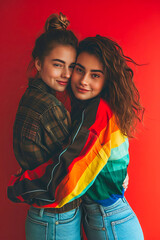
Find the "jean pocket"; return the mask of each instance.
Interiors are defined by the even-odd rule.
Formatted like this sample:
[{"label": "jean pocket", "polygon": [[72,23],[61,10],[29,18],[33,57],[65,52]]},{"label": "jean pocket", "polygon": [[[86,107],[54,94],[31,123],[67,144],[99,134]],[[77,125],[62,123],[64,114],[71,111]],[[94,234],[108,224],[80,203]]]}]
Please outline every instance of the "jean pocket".
[{"label": "jean pocket", "polygon": [[64,213],[59,214],[59,221],[58,219],[59,224],[69,223],[70,222],[76,219],[76,218],[80,221],[81,216],[80,211],[81,208],[79,207],[77,208]]},{"label": "jean pocket", "polygon": [[132,213],[130,214],[126,217],[119,219],[115,220],[117,221],[112,221],[111,224],[114,237],[115,240],[120,239],[128,240],[129,238],[130,240],[133,239],[138,240],[138,238],[134,238],[133,236],[135,236],[135,227],[137,226],[135,226],[137,218],[136,217],[134,213]]},{"label": "jean pocket", "polygon": [[102,216],[99,214],[88,214],[86,213],[84,217],[84,224],[85,226],[97,231],[104,231],[103,220]]},{"label": "jean pocket", "polygon": [[48,223],[41,220],[35,219],[37,218],[33,216],[31,217],[28,213],[25,225],[26,236],[26,240],[37,240],[42,239],[47,240],[48,228]]}]

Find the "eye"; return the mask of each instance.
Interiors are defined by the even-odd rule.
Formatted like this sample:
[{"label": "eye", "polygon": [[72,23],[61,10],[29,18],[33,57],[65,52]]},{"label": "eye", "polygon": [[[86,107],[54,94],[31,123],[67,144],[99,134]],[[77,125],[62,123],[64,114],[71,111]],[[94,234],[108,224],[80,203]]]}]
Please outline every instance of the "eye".
[{"label": "eye", "polygon": [[53,66],[55,67],[62,68],[64,66],[62,64],[58,63],[54,63]]},{"label": "eye", "polygon": [[74,69],[75,65],[76,64],[73,64],[69,66],[70,69]]},{"label": "eye", "polygon": [[96,74],[92,74],[92,78],[100,78],[100,75]]},{"label": "eye", "polygon": [[78,67],[75,68],[76,72],[81,73],[85,72],[84,71],[82,68]]}]

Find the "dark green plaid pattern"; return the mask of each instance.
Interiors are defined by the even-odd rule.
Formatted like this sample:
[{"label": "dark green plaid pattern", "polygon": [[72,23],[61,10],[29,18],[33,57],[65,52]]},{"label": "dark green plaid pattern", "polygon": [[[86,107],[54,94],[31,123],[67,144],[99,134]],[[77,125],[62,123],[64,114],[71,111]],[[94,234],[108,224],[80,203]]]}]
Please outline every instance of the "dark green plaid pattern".
[{"label": "dark green plaid pattern", "polygon": [[28,169],[33,169],[41,164],[45,162],[52,156],[62,150],[62,146],[68,141],[70,125],[70,115],[64,107],[62,103],[55,97],[51,89],[40,79],[36,79],[29,82],[29,86],[21,99],[16,116],[13,132],[13,145],[14,151],[16,158],[23,170]]}]

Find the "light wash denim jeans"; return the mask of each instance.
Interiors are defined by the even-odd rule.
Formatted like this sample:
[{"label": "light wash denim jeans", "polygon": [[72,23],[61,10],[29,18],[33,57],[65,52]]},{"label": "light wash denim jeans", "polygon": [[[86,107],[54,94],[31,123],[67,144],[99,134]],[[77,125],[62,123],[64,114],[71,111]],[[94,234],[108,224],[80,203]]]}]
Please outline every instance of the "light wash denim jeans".
[{"label": "light wash denim jeans", "polygon": [[85,232],[88,240],[142,240],[144,239],[142,230],[138,220],[135,214],[129,205],[125,198],[117,200],[114,204],[110,205],[111,206],[104,207],[95,203],[92,201],[87,197],[85,197],[85,201],[83,201],[84,213],[83,223]]},{"label": "light wash denim jeans", "polygon": [[60,213],[58,214],[45,212],[44,209],[40,209],[32,207],[29,209],[26,221],[25,229],[26,231],[26,240],[80,240],[81,238],[81,206],[77,208],[64,213]]}]

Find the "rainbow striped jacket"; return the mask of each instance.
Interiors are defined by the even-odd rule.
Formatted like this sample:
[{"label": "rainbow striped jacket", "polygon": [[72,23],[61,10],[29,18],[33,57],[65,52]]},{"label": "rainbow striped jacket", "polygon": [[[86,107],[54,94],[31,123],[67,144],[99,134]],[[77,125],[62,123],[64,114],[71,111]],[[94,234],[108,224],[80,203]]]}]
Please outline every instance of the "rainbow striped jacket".
[{"label": "rainbow striped jacket", "polygon": [[50,207],[59,208],[68,203],[86,194],[94,201],[105,206],[111,204],[124,195],[124,190],[122,185],[127,173],[127,168],[129,161],[128,146],[129,148],[128,140],[120,131],[116,123],[114,115],[107,103],[98,96],[90,101],[81,113],[81,119],[79,119],[73,132],[70,144],[64,149],[58,157],[54,156],[45,163],[32,170],[28,170],[24,172],[19,176],[13,175],[10,180],[8,188],[8,195],[9,199],[15,202],[25,202],[36,207]]}]

